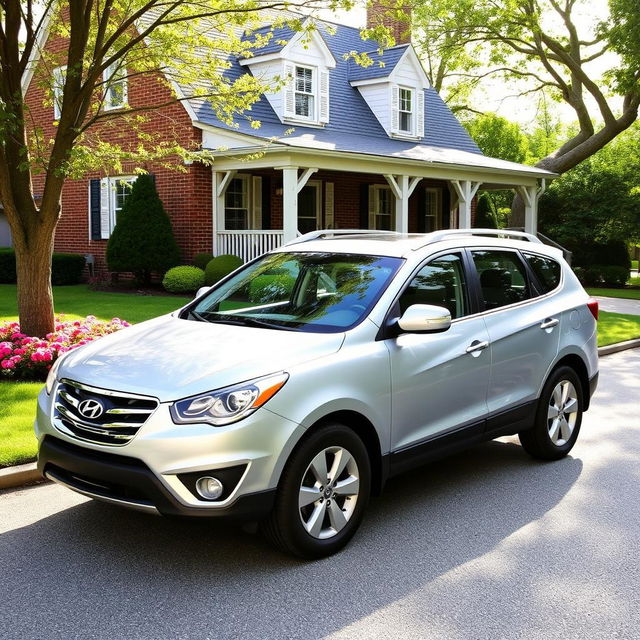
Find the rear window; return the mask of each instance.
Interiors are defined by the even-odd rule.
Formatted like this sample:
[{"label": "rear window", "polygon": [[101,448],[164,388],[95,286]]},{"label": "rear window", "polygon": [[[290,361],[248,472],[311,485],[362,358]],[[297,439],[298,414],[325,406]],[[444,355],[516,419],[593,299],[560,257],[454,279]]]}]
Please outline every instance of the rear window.
[{"label": "rear window", "polygon": [[559,286],[561,275],[561,267],[559,263],[554,260],[549,258],[531,254],[524,254],[527,262],[537,277],[543,295],[555,289]]}]

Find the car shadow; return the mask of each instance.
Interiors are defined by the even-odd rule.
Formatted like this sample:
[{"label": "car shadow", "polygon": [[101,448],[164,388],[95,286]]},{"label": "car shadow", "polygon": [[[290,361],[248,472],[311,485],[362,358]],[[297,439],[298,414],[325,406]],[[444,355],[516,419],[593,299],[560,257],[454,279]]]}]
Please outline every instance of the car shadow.
[{"label": "car shadow", "polygon": [[0,564],[7,579],[0,588],[0,599],[5,610],[4,628],[16,631],[11,637],[174,638],[228,638],[321,637],[342,629],[459,566],[490,551],[517,530],[537,520],[561,501],[582,473],[582,461],[569,457],[552,464],[533,461],[514,442],[494,441],[390,480],[382,497],[372,499],[363,527],[345,550],[333,557],[310,563],[299,562],[271,548],[262,537],[218,522],[159,518],[89,501],[0,536]]}]

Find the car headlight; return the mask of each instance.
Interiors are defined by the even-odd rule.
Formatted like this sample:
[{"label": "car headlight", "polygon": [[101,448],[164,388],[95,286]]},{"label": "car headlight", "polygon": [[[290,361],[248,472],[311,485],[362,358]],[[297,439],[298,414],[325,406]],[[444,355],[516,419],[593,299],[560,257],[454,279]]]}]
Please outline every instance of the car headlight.
[{"label": "car headlight", "polygon": [[173,421],[179,424],[200,423],[204,422],[217,426],[227,425],[245,418],[262,406],[281,389],[289,377],[287,373],[274,375],[194,396],[175,402],[171,409]]},{"label": "car headlight", "polygon": [[67,354],[63,354],[63,355],[57,358],[51,367],[48,374],[45,384],[45,389],[47,394],[50,395],[55,382],[57,377],[57,373],[59,369],[61,362]]}]

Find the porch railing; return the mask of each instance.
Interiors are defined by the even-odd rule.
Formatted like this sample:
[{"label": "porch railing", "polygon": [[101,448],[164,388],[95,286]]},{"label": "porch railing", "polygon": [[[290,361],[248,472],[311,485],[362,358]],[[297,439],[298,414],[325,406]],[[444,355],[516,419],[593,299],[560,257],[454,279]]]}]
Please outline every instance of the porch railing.
[{"label": "porch railing", "polygon": [[283,245],[283,230],[236,230],[230,231],[226,230],[217,232],[216,247],[216,255],[227,254],[237,255],[245,261],[249,261],[262,254]]}]

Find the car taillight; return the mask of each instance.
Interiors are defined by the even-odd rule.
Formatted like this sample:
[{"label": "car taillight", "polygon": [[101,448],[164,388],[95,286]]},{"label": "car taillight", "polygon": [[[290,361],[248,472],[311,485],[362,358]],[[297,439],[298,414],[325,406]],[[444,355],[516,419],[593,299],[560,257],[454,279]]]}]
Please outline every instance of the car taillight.
[{"label": "car taillight", "polygon": [[587,303],[588,308],[591,313],[596,321],[598,320],[599,306],[599,304],[597,300],[593,298],[590,298]]}]

